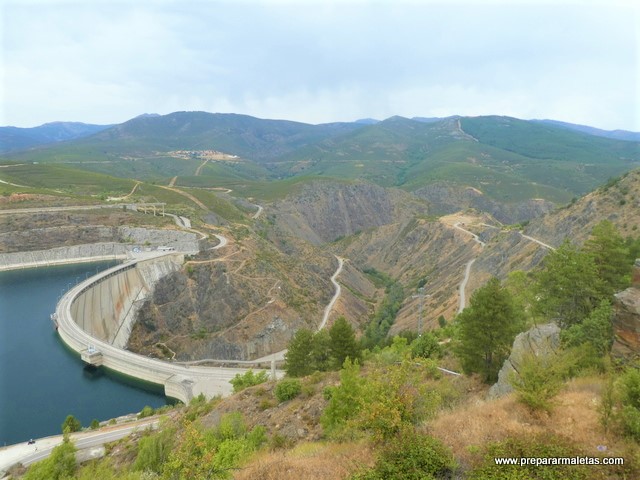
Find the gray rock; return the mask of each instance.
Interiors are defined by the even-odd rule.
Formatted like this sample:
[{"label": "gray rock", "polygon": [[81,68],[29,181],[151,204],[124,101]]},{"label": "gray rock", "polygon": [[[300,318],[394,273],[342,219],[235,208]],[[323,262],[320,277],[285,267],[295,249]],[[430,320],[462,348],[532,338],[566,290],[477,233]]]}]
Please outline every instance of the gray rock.
[{"label": "gray rock", "polygon": [[518,335],[514,341],[511,353],[509,357],[504,363],[498,375],[498,380],[490,389],[488,395],[488,399],[494,399],[505,395],[513,391],[510,381],[513,375],[518,375],[519,368],[522,363],[523,359],[530,355],[535,355],[536,357],[545,356],[556,353],[560,347],[560,328],[554,323],[547,324],[534,327],[529,330]]}]

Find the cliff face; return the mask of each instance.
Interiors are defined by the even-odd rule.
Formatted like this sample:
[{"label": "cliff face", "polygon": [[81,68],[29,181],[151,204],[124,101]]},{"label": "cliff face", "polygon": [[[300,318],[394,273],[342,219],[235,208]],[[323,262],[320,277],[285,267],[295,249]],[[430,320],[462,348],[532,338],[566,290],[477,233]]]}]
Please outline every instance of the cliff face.
[{"label": "cliff face", "polygon": [[633,284],[631,287],[615,295],[613,324],[614,328],[614,341],[612,352],[614,356],[628,361],[640,357],[640,262],[636,262],[636,266],[634,271]]},{"label": "cliff face", "polygon": [[[156,217],[130,213],[113,209],[82,212],[44,212],[36,214],[20,214],[0,216],[0,253],[23,252],[67,246],[104,242],[122,242],[137,241],[143,242],[167,241],[165,236],[162,241],[158,237],[148,236],[135,226],[144,226],[151,229],[155,226],[173,228],[173,220],[169,217]],[[195,237],[195,235],[177,231],[174,234],[183,239]],[[166,234],[173,235],[174,231]]]}]

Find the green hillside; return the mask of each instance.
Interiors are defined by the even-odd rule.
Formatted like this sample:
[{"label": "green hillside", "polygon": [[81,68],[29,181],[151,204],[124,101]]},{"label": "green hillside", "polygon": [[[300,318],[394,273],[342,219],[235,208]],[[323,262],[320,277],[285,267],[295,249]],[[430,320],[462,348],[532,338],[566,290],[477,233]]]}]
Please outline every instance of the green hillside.
[{"label": "green hillside", "polygon": [[[175,177],[174,184],[182,187],[229,188],[241,195],[259,198],[273,198],[288,190],[283,186],[299,185],[318,177],[349,181],[362,180],[385,186],[395,186],[411,191],[436,181],[473,187],[500,202],[516,202],[532,198],[544,198],[557,203],[563,203],[594,188],[605,181],[640,165],[640,143],[603,138],[547,124],[504,117],[446,118],[427,123],[395,116],[375,124],[343,123],[316,125],[278,120],[263,120],[243,115],[196,112],[178,112],[169,115],[137,118],[85,138],[22,152],[4,155],[6,159],[18,162],[61,163],[80,170],[167,185]],[[220,158],[206,160],[209,151],[215,151]],[[267,185],[275,180],[276,186]]]}]

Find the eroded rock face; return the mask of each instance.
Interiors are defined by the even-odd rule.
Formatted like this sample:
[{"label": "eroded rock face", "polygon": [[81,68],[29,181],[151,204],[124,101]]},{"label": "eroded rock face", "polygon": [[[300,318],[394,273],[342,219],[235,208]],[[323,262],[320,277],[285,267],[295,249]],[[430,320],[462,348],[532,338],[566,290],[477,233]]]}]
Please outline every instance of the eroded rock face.
[{"label": "eroded rock face", "polygon": [[554,323],[547,324],[534,327],[527,331],[520,334],[515,338],[511,353],[509,357],[504,363],[499,373],[498,380],[490,389],[488,395],[490,399],[501,397],[513,391],[513,388],[509,381],[512,375],[518,375],[519,368],[522,363],[523,359],[530,355],[534,355],[537,357],[555,354],[560,349],[560,328]]},{"label": "eroded rock face", "polygon": [[629,360],[636,358],[640,356],[640,262],[636,260],[636,266],[634,274],[634,286],[631,287],[615,295],[613,324],[614,330],[614,343],[612,349],[613,356],[620,359]]}]

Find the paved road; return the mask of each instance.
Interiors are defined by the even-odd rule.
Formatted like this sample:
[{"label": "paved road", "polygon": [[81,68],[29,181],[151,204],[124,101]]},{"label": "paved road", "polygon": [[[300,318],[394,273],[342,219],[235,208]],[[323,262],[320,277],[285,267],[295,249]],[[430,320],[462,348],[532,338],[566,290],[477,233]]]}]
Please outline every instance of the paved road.
[{"label": "paved road", "polygon": [[[459,285],[459,305],[457,313],[461,313],[466,306],[466,287],[470,276],[471,268],[476,259],[474,258],[466,264],[464,277],[462,281]],[[455,228],[472,236],[475,242],[479,244],[483,249],[486,245],[486,242],[481,241],[477,235],[465,229],[460,226],[460,222],[454,223],[454,228]]]},{"label": "paved road", "polygon": [[330,314],[333,308],[341,293],[341,288],[340,284],[336,280],[338,276],[341,272],[344,264],[344,259],[336,256],[338,263],[338,267],[334,274],[332,275],[331,280],[336,289],[335,293],[330,302],[325,308],[322,320],[318,328],[319,331],[324,328],[328,320]]},{"label": "paved road", "polygon": [[[25,442],[6,447],[0,448],[0,478],[12,466],[18,463],[28,466],[49,456],[52,450],[63,442],[63,435],[59,435],[37,439],[35,445],[29,445]],[[157,428],[159,424],[159,418],[152,418],[122,425],[106,427],[99,430],[71,434],[71,439],[78,450],[99,447],[105,444],[125,437],[135,431],[143,430],[147,428]]]}]

